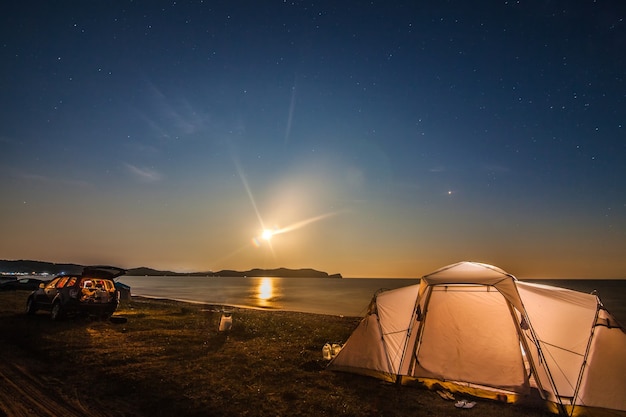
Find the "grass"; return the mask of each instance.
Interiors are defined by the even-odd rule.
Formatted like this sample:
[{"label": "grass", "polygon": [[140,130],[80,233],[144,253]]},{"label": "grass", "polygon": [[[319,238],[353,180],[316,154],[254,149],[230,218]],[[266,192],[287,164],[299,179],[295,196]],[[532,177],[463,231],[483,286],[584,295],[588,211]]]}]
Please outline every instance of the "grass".
[{"label": "grass", "polygon": [[136,298],[122,303],[116,315],[126,317],[128,322],[120,324],[77,318],[53,323],[45,311],[29,317],[23,313],[27,292],[0,292],[0,348],[19,360],[23,359],[50,388],[78,398],[86,406],[108,416],[379,416],[447,416],[467,414],[484,417],[553,416],[545,411],[482,400],[472,410],[457,410],[452,402],[442,400],[435,392],[416,387],[398,386],[363,376],[327,371],[321,353],[323,343],[345,341],[357,325],[359,318],[342,317],[291,312],[233,309],[233,329],[228,332],[218,332],[219,306],[180,303],[173,301]]}]

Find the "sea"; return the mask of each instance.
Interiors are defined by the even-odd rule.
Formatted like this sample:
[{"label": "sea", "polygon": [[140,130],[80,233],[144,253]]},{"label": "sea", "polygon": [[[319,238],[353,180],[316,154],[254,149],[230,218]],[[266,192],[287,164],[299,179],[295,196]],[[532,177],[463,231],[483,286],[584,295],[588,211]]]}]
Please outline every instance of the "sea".
[{"label": "sea", "polygon": [[[420,279],[368,278],[294,278],[272,277],[212,277],[168,276],[124,276],[119,278],[120,282],[131,287],[131,295],[153,298],[161,298],[196,303],[260,309],[294,311],[319,314],[361,317],[367,313],[368,305],[376,292],[418,284]],[[520,280],[562,287],[588,293],[595,291],[608,311],[612,313],[620,323],[626,324],[626,280],[581,280],[577,279],[541,280],[537,279],[527,280]]]}]

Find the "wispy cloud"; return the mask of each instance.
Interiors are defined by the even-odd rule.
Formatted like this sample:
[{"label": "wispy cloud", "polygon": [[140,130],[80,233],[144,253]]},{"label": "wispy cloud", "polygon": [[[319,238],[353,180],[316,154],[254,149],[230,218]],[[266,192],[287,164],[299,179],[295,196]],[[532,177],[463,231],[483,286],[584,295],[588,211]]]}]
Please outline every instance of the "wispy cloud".
[{"label": "wispy cloud", "polygon": [[183,135],[191,135],[207,128],[207,123],[206,116],[200,112],[185,99],[175,101],[167,97],[157,86],[152,83],[148,82],[148,87],[151,94],[151,109],[152,117],[145,113],[141,115],[146,121],[152,130],[156,132],[160,137],[169,138]]},{"label": "wispy cloud", "polygon": [[141,168],[131,164],[126,163],[125,165],[131,174],[141,181],[144,182],[156,182],[161,180],[162,176],[157,171],[147,168]]}]

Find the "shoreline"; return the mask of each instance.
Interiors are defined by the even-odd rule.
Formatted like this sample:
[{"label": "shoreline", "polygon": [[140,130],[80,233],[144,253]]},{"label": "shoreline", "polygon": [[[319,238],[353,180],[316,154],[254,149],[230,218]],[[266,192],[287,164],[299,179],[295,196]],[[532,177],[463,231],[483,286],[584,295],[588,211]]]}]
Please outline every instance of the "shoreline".
[{"label": "shoreline", "polygon": [[[132,298],[136,299],[140,299],[160,301],[172,301],[182,303],[197,305],[205,305],[218,307],[222,307],[228,309],[236,309],[260,311],[277,312],[296,313],[326,316],[330,316],[344,318],[344,317],[351,318],[362,318],[361,316],[353,315],[336,314],[326,313],[311,312],[288,309],[271,307],[272,306],[263,307],[259,306],[243,305],[237,304],[215,303],[184,299],[141,295],[133,295]],[[222,310],[215,310],[215,312],[219,312]]]}]

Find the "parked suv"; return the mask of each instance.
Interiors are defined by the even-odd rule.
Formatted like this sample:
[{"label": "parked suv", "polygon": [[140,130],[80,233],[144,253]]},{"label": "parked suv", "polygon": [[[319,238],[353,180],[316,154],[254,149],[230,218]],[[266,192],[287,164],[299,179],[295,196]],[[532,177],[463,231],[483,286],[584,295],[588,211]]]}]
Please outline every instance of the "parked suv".
[{"label": "parked suv", "polygon": [[49,282],[40,284],[39,288],[32,292],[27,299],[26,312],[32,314],[41,309],[50,311],[52,320],[58,320],[70,314],[80,314],[94,316],[107,319],[115,312],[119,303],[119,295],[113,280],[118,277],[125,274],[125,270],[110,266],[89,266],[84,268],[82,274],[60,274]]}]

